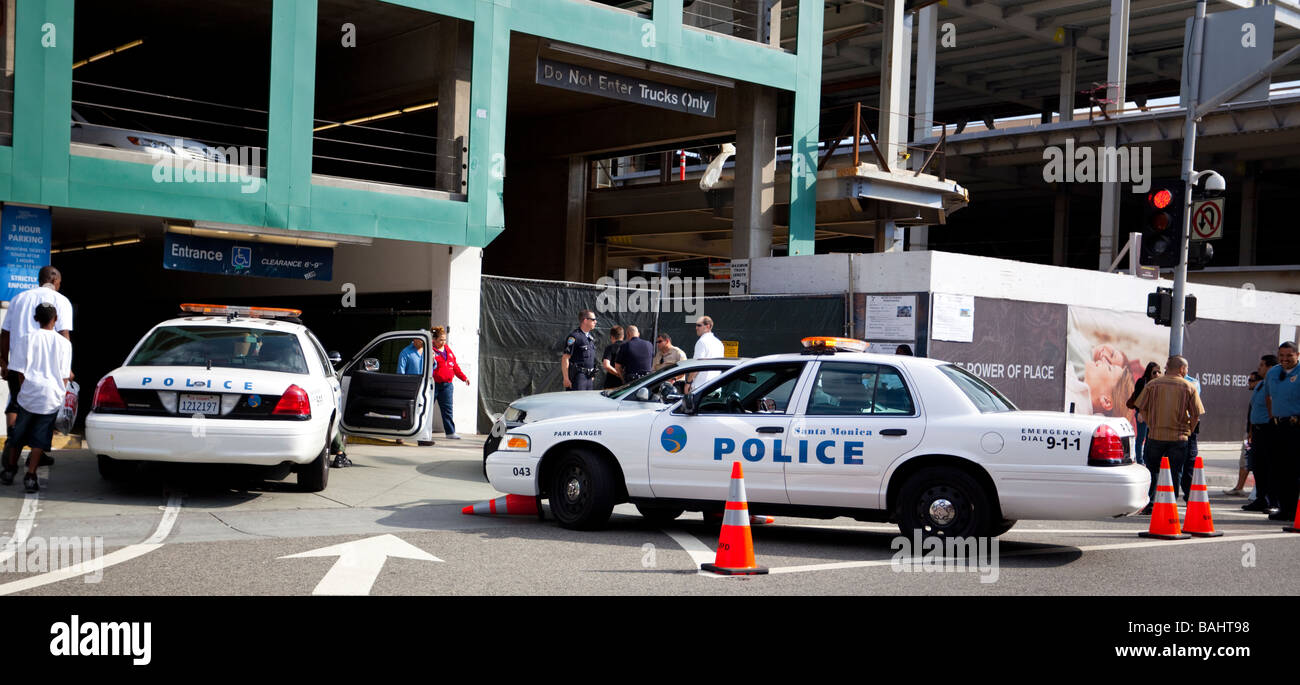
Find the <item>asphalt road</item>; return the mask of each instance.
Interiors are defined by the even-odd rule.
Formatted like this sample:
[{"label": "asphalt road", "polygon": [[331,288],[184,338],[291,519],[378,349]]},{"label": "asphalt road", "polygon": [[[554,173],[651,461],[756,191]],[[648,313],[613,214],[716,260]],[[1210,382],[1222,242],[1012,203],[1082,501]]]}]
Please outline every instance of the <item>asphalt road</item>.
[{"label": "asphalt road", "polygon": [[[875,595],[1167,595],[1172,592],[1207,595],[1297,594],[1294,571],[1300,564],[1300,535],[1282,533],[1281,524],[1238,510],[1244,499],[1218,495],[1220,488],[1211,486],[1214,517],[1224,537],[1181,541],[1152,541],[1136,536],[1149,525],[1146,517],[1084,522],[1023,521],[997,541],[996,563],[937,570],[929,553],[917,549],[915,563],[897,547],[897,529],[891,525],[778,517],[776,523],[752,528],[757,559],[772,572],[765,576],[725,578],[697,573],[698,562],[712,561],[716,532],[690,513],[670,527],[652,525],[623,504],[606,531],[575,533],[534,517],[463,516],[462,506],[499,496],[481,477],[481,441],[470,438],[433,447],[350,445],[354,467],[332,471],[328,489],[319,495],[293,492],[293,484],[244,479],[227,471],[190,467],[156,469],[120,486],[100,480],[92,454],[78,450],[58,452],[38,497],[25,496],[20,486],[0,487],[0,534],[27,539],[28,560],[0,547],[0,595],[278,595],[368,593],[374,595],[706,595]],[[1235,452],[1207,449],[1217,484],[1230,478],[1235,468]],[[63,558],[38,552],[51,543],[64,545]],[[74,539],[88,543],[80,560],[68,545]]]}]

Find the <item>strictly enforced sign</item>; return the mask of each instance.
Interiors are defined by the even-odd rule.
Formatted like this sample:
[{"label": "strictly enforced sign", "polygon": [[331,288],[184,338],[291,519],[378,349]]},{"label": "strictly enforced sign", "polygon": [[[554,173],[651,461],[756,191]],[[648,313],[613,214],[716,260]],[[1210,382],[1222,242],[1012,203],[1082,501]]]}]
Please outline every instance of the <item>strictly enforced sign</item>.
[{"label": "strictly enforced sign", "polygon": [[716,116],[717,91],[697,91],[627,75],[601,71],[585,67],[538,58],[535,83],[578,92],[712,118]]}]

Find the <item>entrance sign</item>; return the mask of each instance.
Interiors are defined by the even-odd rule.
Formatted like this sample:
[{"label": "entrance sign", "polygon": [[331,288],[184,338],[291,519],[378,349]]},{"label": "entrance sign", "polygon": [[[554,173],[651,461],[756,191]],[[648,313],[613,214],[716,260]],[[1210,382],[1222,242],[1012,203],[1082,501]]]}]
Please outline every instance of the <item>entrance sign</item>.
[{"label": "entrance sign", "polygon": [[315,247],[253,242],[241,242],[175,233],[167,233],[164,238],[163,267],[169,269],[214,274],[331,281],[333,248]]},{"label": "entrance sign", "polygon": [[639,77],[612,73],[575,65],[538,58],[535,83],[578,92],[712,118],[716,116],[717,91],[699,91],[648,80]]},{"label": "entrance sign", "polygon": [[0,213],[0,271],[3,275],[3,290],[0,294],[0,300],[12,300],[15,295],[25,290],[38,286],[38,271],[50,262],[52,230],[50,209],[12,205],[6,205]]}]

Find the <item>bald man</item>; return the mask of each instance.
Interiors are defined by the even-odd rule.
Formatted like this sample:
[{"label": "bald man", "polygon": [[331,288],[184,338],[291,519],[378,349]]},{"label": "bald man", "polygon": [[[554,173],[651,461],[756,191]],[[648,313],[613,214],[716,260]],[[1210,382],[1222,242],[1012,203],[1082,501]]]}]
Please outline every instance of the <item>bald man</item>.
[{"label": "bald man", "polygon": [[626,384],[643,377],[651,372],[654,353],[654,346],[650,341],[640,338],[638,326],[631,325],[626,327],[627,339],[619,351],[616,361],[616,368]]}]

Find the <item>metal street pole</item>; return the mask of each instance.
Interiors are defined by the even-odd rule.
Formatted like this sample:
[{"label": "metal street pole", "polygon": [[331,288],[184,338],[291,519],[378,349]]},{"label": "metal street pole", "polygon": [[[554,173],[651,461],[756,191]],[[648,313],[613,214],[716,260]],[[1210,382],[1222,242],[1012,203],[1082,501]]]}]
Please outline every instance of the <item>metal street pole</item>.
[{"label": "metal street pole", "polygon": [[1185,297],[1187,277],[1187,266],[1190,240],[1193,184],[1192,179],[1197,131],[1197,109],[1199,97],[1201,66],[1206,8],[1206,0],[1198,0],[1194,17],[1190,48],[1191,52],[1188,73],[1188,90],[1186,102],[1186,116],[1183,139],[1182,177],[1185,183],[1180,246],[1180,259],[1175,271],[1169,351],[1171,355],[1182,355],[1185,323]]}]

